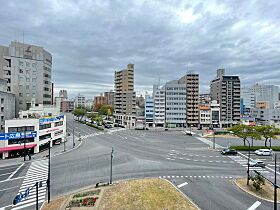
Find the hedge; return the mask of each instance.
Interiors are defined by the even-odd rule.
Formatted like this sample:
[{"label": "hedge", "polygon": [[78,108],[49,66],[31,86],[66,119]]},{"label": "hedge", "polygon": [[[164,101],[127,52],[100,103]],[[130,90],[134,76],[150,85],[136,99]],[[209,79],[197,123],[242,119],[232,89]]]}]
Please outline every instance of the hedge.
[{"label": "hedge", "polygon": [[87,122],[78,120],[80,123],[85,124],[96,129],[100,130],[104,130],[104,128],[98,126]]},{"label": "hedge", "polygon": [[[275,151],[280,151],[280,146],[273,146],[270,148],[271,147],[259,146],[251,146],[250,149],[250,151],[254,151],[260,149],[271,149]],[[238,145],[240,146],[230,146],[231,149],[234,149],[240,151],[249,151],[249,146],[244,146]]]}]

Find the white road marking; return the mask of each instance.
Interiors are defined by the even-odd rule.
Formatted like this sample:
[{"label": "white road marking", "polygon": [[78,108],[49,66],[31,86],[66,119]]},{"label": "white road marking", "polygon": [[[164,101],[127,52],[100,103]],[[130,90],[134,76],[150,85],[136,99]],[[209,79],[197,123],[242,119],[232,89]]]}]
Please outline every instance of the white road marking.
[{"label": "white road marking", "polygon": [[261,202],[260,201],[256,201],[252,206],[247,209],[248,210],[255,210],[257,207],[261,205]]},{"label": "white road marking", "polygon": [[189,183],[185,182],[179,185],[176,186],[179,188],[180,188],[188,184]]},{"label": "white road marking", "polygon": [[16,174],[14,173],[17,173],[20,168],[25,164],[23,163],[11,174],[8,178],[9,181],[11,178],[12,177]]},{"label": "white road marking", "polygon": [[1,189],[0,192],[3,191],[9,190],[10,189],[17,188],[19,186],[16,186],[8,188],[4,189]]}]

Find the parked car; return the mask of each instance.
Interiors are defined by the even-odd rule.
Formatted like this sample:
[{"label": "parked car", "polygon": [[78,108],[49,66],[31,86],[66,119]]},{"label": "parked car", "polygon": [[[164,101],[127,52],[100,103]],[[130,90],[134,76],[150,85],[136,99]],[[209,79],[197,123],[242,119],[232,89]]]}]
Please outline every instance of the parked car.
[{"label": "parked car", "polygon": [[59,140],[55,140],[54,143],[56,145],[60,145],[61,143],[61,139],[57,139]]},{"label": "parked car", "polygon": [[184,134],[191,136],[195,135],[195,133],[188,130],[187,130],[183,132],[186,133]]},{"label": "parked car", "polygon": [[108,129],[112,128],[113,126],[110,124],[105,124],[104,127]]},{"label": "parked car", "polygon": [[271,156],[272,154],[272,149],[259,149],[255,151],[255,154],[261,156]]},{"label": "parked car", "polygon": [[265,163],[263,161],[259,160],[253,160],[249,161],[249,166],[252,167],[265,167]]},{"label": "parked car", "polygon": [[236,155],[237,153],[238,152],[234,149],[225,148],[227,149],[223,149],[221,152],[222,155]]}]

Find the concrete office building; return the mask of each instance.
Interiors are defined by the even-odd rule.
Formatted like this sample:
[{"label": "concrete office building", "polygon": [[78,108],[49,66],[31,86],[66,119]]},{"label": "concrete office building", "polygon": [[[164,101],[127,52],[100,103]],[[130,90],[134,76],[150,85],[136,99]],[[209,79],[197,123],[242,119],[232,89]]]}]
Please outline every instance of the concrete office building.
[{"label": "concrete office building", "polygon": [[114,80],[115,86],[114,109],[114,112],[115,122],[122,125],[126,126],[127,128],[131,128],[135,126],[136,104],[136,94],[134,90],[134,64],[128,64],[126,69],[119,71],[115,71],[115,76]]},{"label": "concrete office building", "polygon": [[246,108],[260,108],[273,109],[274,103],[278,101],[279,101],[279,87],[275,85],[271,85],[259,84],[258,83],[250,87],[244,88],[241,89],[241,97]]},{"label": "concrete office building", "polygon": [[211,81],[210,89],[211,97],[212,100],[216,100],[220,105],[220,122],[223,128],[224,127],[229,127],[233,125],[233,124],[237,124],[240,120],[240,80],[238,76],[225,76],[225,70],[223,69],[218,69],[217,72],[217,78]]},{"label": "concrete office building", "polygon": [[201,93],[203,94],[199,94],[199,105],[203,105],[210,104],[211,100],[211,95],[208,93]]},{"label": "concrete office building", "polygon": [[53,143],[60,142],[64,142],[66,135],[66,116],[62,115],[45,117],[36,118],[18,119],[6,120],[5,133],[10,135],[10,140],[0,140],[0,158],[4,159],[8,157],[17,157],[17,154],[22,155],[24,154],[24,147],[23,142],[26,141],[26,147],[30,152],[31,154],[39,152],[47,148],[50,141],[50,145],[52,148]]},{"label": "concrete office building", "polygon": [[266,125],[272,125],[278,128],[280,128],[280,109],[266,109],[254,108],[250,110],[251,117],[255,118],[255,120],[257,124]]},{"label": "concrete office building", "polygon": [[63,100],[61,103],[61,112],[72,112],[74,110],[75,106],[75,101],[73,100],[67,99],[69,100]]},{"label": "concrete office building", "polygon": [[154,125],[154,101],[153,97],[152,97],[148,95],[146,95],[145,98],[145,125],[148,127],[153,127]]},{"label": "concrete office building", "polygon": [[7,84],[6,80],[2,79],[0,79],[0,133],[4,131],[5,127],[5,120],[11,119],[16,117],[15,102],[15,95],[11,93],[7,92]]},{"label": "concrete office building", "polygon": [[67,90],[60,90],[59,93],[59,97],[63,98],[63,99],[67,100],[68,98]]},{"label": "concrete office building", "polygon": [[85,108],[85,105],[86,101],[85,96],[84,96],[80,94],[78,94],[75,99],[75,108],[81,107]]},{"label": "concrete office building", "polygon": [[31,106],[31,102],[32,98],[35,98],[35,103],[37,104],[52,105],[52,55],[48,52],[42,47],[33,45],[20,43],[13,40],[9,46],[10,47],[0,46],[0,76],[7,81],[7,91],[15,94],[16,98],[16,114],[20,110],[27,110]]},{"label": "concrete office building", "polygon": [[106,104],[106,98],[107,97],[103,96],[103,94],[100,94],[100,96],[94,96],[94,106],[93,104],[94,108],[98,108],[96,107],[104,105]]},{"label": "concrete office building", "polygon": [[167,82],[164,87],[165,87],[165,94],[166,96],[165,100],[166,104],[165,111],[165,122],[167,127],[185,127],[186,125],[186,83],[182,80],[172,80],[174,81]]},{"label": "concrete office building", "polygon": [[160,87],[157,85],[153,85],[153,89],[154,107],[154,126],[157,127],[165,127],[165,87]]}]

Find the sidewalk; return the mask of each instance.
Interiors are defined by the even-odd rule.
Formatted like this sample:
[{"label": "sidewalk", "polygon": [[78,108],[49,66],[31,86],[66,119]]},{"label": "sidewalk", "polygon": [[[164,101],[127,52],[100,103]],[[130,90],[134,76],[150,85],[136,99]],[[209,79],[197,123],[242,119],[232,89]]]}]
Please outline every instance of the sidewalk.
[{"label": "sidewalk", "polygon": [[[19,158],[15,158],[0,160],[0,167],[8,166],[13,165],[24,163],[23,157],[17,157]],[[64,153],[64,144],[63,142],[59,145],[54,145],[53,143],[53,147],[51,149],[51,157],[59,155]],[[30,162],[34,160],[38,160],[44,158],[48,155],[48,149],[45,150],[36,154],[31,155],[31,161],[29,161],[29,157],[27,156],[26,155],[26,160],[25,162]],[[73,136],[69,136],[68,138],[67,136],[67,140],[65,143],[65,150],[66,152],[72,149],[73,149]],[[82,141],[78,141],[78,137],[76,135],[74,140],[75,144],[75,148],[76,148],[80,145]]]}]

